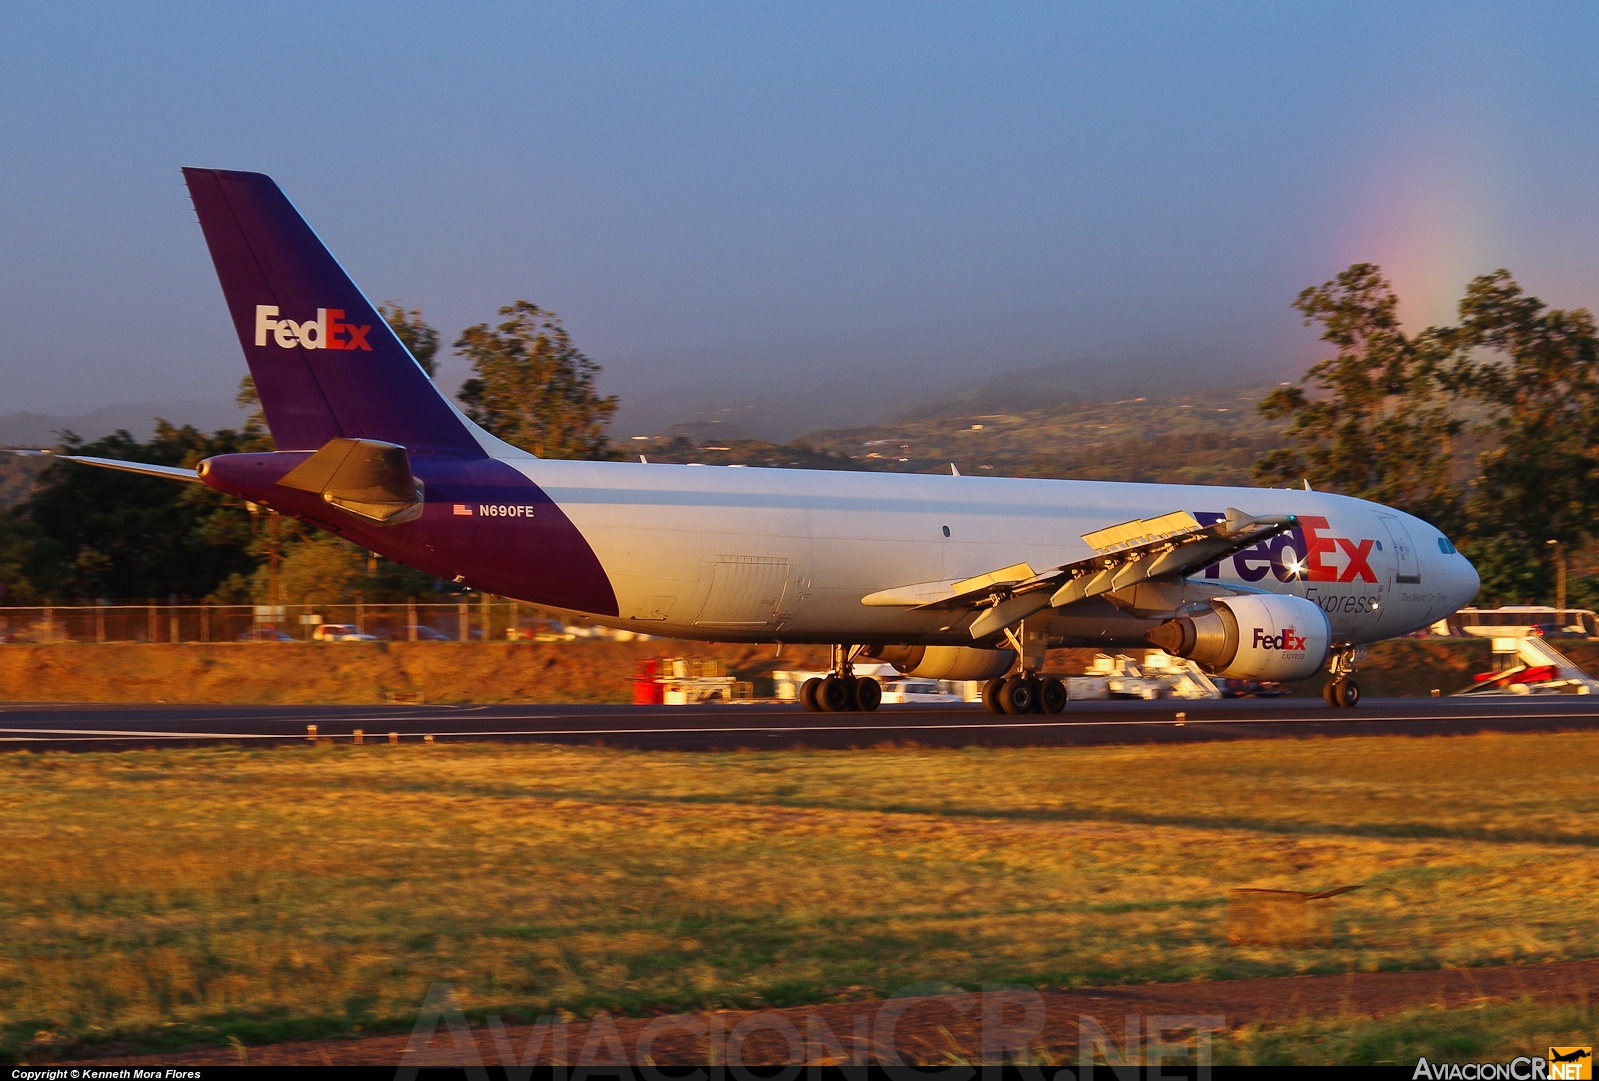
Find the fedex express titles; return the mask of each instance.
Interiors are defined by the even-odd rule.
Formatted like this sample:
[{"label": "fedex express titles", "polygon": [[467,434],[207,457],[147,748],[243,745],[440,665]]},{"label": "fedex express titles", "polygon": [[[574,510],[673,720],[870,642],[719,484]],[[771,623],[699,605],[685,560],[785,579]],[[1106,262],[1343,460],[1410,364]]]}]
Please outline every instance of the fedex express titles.
[{"label": "fedex express titles", "polygon": [[[1357,539],[1325,535],[1332,529],[1327,517],[1302,514],[1293,530],[1256,545],[1205,569],[1204,579],[1221,578],[1225,567],[1233,578],[1255,584],[1270,575],[1281,583],[1304,583],[1303,596],[1323,609],[1336,628],[1353,616],[1377,617],[1381,608],[1383,585],[1370,562],[1381,543],[1369,538]],[[1198,521],[1207,525],[1224,517],[1217,512],[1197,513]]]},{"label": "fedex express titles", "polygon": [[343,322],[345,309],[318,308],[315,319],[298,322],[288,319],[277,319],[280,308],[272,305],[256,305],[254,343],[258,346],[267,346],[269,333],[279,348],[292,348],[372,351],[367,339],[372,325],[355,325]]}]

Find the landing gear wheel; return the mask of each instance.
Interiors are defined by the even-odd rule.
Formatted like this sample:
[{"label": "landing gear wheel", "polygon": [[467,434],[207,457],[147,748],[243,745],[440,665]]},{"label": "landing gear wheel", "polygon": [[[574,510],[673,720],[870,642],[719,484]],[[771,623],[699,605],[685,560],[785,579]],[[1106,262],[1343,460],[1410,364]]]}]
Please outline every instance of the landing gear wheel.
[{"label": "landing gear wheel", "polygon": [[861,676],[856,678],[855,685],[855,700],[857,709],[868,712],[876,710],[881,703],[882,693],[882,686],[875,678],[868,676]]},{"label": "landing gear wheel", "polygon": [[816,699],[822,711],[832,713],[849,711],[853,705],[853,689],[846,680],[836,675],[829,675],[823,679],[816,693]]},{"label": "landing gear wheel", "polygon": [[821,712],[822,708],[818,701],[818,692],[824,680],[819,677],[812,677],[802,683],[799,694],[799,700],[805,710],[809,712]]},{"label": "landing gear wheel", "polygon": [[1044,714],[1058,714],[1062,712],[1068,702],[1068,692],[1062,681],[1056,678],[1047,678],[1042,681],[1039,691],[1039,705]]},{"label": "landing gear wheel", "polygon": [[1038,692],[1034,681],[1022,676],[1013,676],[1005,680],[998,696],[1005,713],[1012,715],[1024,715],[1032,712],[1038,697]]},{"label": "landing gear wheel", "polygon": [[1335,708],[1340,707],[1337,697],[1338,681],[1328,681],[1324,686],[1322,690],[1322,696],[1326,705]]},{"label": "landing gear wheel", "polygon": [[1344,708],[1355,708],[1359,704],[1361,693],[1358,683],[1353,679],[1345,679],[1336,682],[1336,696],[1338,705]]},{"label": "landing gear wheel", "polygon": [[982,693],[982,700],[986,710],[993,714],[1002,714],[1006,712],[1000,700],[1001,691],[1006,681],[1002,677],[989,680],[984,685]]}]

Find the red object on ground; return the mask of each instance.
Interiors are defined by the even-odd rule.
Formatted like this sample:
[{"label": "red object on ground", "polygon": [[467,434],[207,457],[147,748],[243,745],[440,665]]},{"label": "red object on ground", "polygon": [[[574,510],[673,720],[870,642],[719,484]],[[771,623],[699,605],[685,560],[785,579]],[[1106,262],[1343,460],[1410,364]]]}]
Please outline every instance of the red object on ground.
[{"label": "red object on ground", "polygon": [[658,679],[660,671],[660,659],[651,657],[640,660],[635,673],[633,703],[639,705],[664,704],[664,685]]},{"label": "red object on ground", "polygon": [[1531,683],[1552,680],[1558,677],[1558,667],[1553,665],[1514,669],[1499,673],[1480,673],[1473,676],[1473,682],[1482,683],[1502,680],[1521,683]]}]

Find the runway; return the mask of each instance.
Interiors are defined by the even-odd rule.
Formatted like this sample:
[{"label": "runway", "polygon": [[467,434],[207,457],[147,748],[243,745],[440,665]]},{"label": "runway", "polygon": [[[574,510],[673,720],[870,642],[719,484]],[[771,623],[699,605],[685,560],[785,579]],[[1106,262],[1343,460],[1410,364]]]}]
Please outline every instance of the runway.
[{"label": "runway", "polygon": [[40,704],[0,704],[0,750],[98,750],[218,744],[259,745],[304,743],[313,724],[319,738],[348,743],[360,728],[367,743],[402,742],[537,742],[688,751],[777,748],[860,748],[889,743],[937,746],[1042,746],[1196,742],[1220,740],[1337,737],[1386,734],[1417,736],[1484,732],[1542,732],[1599,728],[1599,698],[1555,696],[1482,699],[1367,699],[1357,710],[1335,710],[1308,699],[1072,703],[1061,716],[994,716],[975,706],[921,707],[886,706],[874,713],[810,714],[791,704],[761,704],[685,707],[590,705],[530,706],[232,706]]}]

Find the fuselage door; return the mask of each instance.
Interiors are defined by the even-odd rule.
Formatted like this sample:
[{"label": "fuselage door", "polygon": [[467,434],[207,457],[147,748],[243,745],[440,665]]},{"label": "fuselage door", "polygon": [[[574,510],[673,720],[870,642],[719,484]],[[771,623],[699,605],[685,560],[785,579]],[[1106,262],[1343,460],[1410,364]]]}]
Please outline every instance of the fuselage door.
[{"label": "fuselage door", "polygon": [[698,626],[725,626],[738,627],[765,626],[777,620],[788,588],[790,562],[782,557],[737,555],[720,555],[714,567],[711,590],[703,608],[695,622]]},{"label": "fuselage door", "polygon": [[1385,516],[1380,519],[1386,528],[1394,549],[1397,569],[1395,581],[1399,584],[1419,584],[1421,580],[1420,573],[1420,562],[1405,525],[1400,519]]}]

